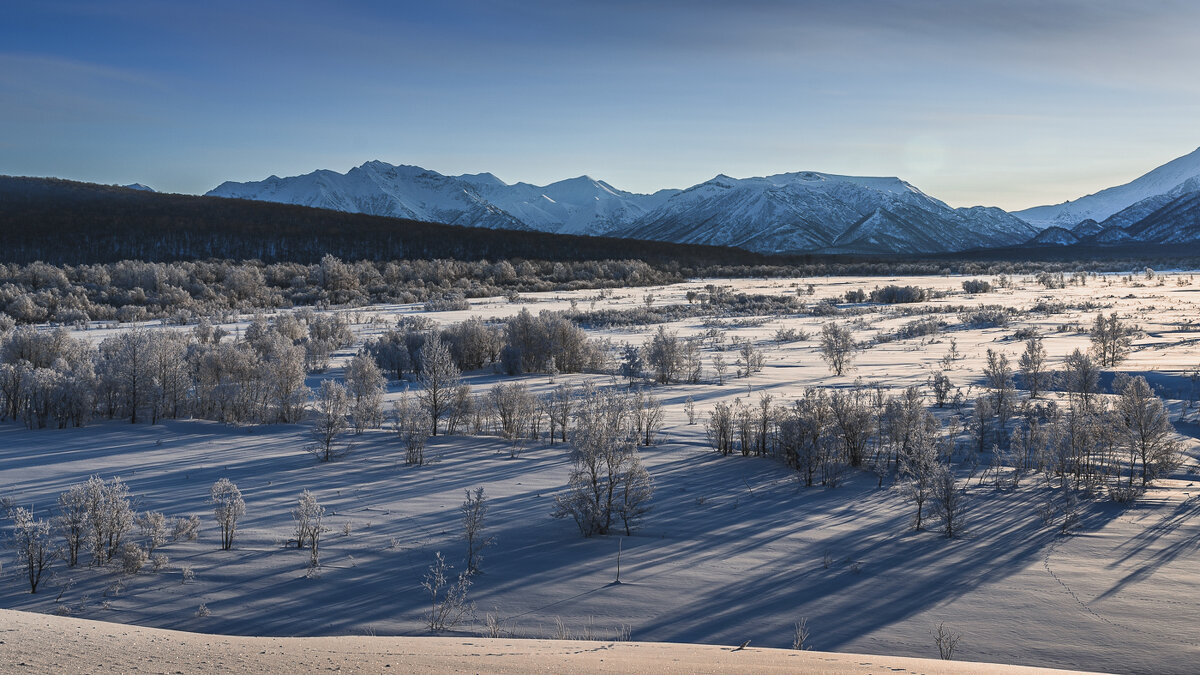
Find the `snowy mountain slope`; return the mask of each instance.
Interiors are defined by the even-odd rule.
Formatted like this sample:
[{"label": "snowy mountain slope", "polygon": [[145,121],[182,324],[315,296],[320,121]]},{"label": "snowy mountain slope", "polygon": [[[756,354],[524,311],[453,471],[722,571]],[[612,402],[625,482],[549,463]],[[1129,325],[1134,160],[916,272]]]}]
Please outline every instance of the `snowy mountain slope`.
[{"label": "snowy mountain slope", "polygon": [[573,234],[606,235],[674,242],[734,246],[765,253],[835,250],[847,252],[937,252],[1022,243],[1037,233],[1030,225],[996,208],[953,209],[899,178],[841,176],[808,171],[742,179],[721,175],[685,190],[663,190],[649,195],[626,192],[586,175],[541,186],[524,183],[507,184],[490,173],[447,176],[415,166],[397,166],[373,160],[342,174],[325,170],[290,178],[271,177],[263,181],[244,183],[225,182],[207,194],[214,196],[254,199],[452,224]]},{"label": "snowy mountain slope", "polygon": [[1032,227],[1000,210],[979,207],[955,210],[897,178],[866,178],[807,172],[737,180],[723,175],[677,194],[645,218],[613,234],[634,238],[743,247],[758,251],[919,252],[953,251],[986,246],[1009,245],[1026,241],[1036,233]]},{"label": "snowy mountain slope", "polygon": [[646,213],[675,191],[663,191],[654,195],[640,195],[618,190],[606,183],[584,176],[540,187],[524,183],[509,185],[490,173],[448,176],[416,166],[395,165],[373,160],[342,174],[326,170],[289,178],[271,177],[263,181],[243,183],[225,182],[207,195],[271,201],[460,225],[578,234],[603,234]]},{"label": "snowy mountain slope", "polygon": [[1056,227],[1047,228],[1029,243],[1033,245],[1052,246],[1067,246],[1077,244],[1101,246],[1114,246],[1126,244],[1145,244],[1165,246],[1192,245],[1200,243],[1200,191],[1185,191],[1181,195],[1171,198],[1165,195],[1152,197],[1126,209],[1100,223],[1089,219],[1080,223],[1069,231]]},{"label": "snowy mountain slope", "polygon": [[[1198,186],[1193,179],[1200,177],[1200,148],[1190,153],[1165,164],[1126,184],[1114,187],[1074,200],[1055,205],[1039,206],[1012,214],[1041,229],[1054,225],[1069,229],[1078,222],[1089,218],[1101,222],[1123,210],[1145,200],[1162,195],[1168,195],[1177,189],[1185,191],[1190,188],[1185,184],[1191,182],[1193,192]],[[1122,224],[1113,222],[1113,226],[1127,226],[1139,218]],[[1145,212],[1140,217],[1144,217],[1150,213]]]},{"label": "snowy mountain slope", "polygon": [[325,169],[291,178],[270,177],[263,181],[244,183],[225,182],[207,195],[295,204],[350,212],[481,227],[526,230],[533,229],[482,197],[471,183],[413,166],[396,166],[373,160],[343,174]]},{"label": "snowy mountain slope", "polygon": [[152,188],[140,183],[134,183],[122,186],[131,189],[140,191],[151,192],[157,192]]},{"label": "snowy mountain slope", "polygon": [[1036,246],[1068,246],[1080,243],[1080,237],[1070,230],[1065,229],[1057,226],[1051,226],[1041,231],[1034,239],[1027,243]]}]

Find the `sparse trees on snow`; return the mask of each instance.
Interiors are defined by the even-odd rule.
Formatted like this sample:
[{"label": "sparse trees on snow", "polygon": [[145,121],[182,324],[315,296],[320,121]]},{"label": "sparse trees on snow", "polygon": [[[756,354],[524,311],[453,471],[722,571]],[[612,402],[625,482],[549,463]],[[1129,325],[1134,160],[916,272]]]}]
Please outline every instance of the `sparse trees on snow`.
[{"label": "sparse trees on snow", "polygon": [[1042,336],[1034,335],[1026,340],[1025,348],[1019,360],[1019,366],[1022,372],[1024,383],[1029,392],[1030,398],[1036,398],[1042,393],[1046,386],[1047,374],[1045,360],[1046,356]]}]

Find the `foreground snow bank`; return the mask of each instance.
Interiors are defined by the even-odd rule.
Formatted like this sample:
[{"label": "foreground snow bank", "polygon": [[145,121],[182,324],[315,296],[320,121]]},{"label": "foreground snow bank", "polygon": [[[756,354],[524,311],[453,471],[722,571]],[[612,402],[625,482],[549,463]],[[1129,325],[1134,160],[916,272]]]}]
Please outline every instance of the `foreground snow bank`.
[{"label": "foreground snow bank", "polygon": [[783,650],[666,643],[560,641],[493,638],[325,637],[311,638],[276,638],[215,636],[5,610],[0,610],[0,648],[6,668],[57,673],[132,671],[151,668],[157,672],[270,672],[296,668],[383,672],[459,672],[526,673],[535,671],[614,673],[639,672],[669,673],[774,672],[836,673],[894,672],[1004,674],[1069,672],[1014,666],[883,656]]}]

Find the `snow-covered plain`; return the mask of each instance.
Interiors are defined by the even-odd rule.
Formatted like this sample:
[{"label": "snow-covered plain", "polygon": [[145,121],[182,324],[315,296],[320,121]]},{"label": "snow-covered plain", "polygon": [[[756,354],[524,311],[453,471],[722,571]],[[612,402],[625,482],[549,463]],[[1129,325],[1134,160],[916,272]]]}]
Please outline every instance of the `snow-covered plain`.
[{"label": "snow-covered plain", "polygon": [[[1144,279],[1109,276],[1050,291],[1025,278],[1014,278],[1016,288],[974,296],[961,292],[962,277],[699,280],[663,288],[627,289],[598,300],[595,292],[532,294],[519,304],[499,299],[475,300],[470,311],[432,313],[439,322],[506,316],[522,310],[610,307],[685,303],[685,293],[710,283],[733,285],[737,291],[788,294],[813,283],[813,300],[894,283],[954,291],[926,304],[1032,306],[1040,300],[1096,304],[1094,309],[1022,315],[1006,328],[964,329],[954,314],[940,315],[952,325],[939,336],[882,343],[859,354],[846,376],[833,377],[815,352],[815,340],[781,344],[771,340],[781,326],[816,333],[828,319],[803,315],[766,318],[762,325],[726,328],[729,338],[753,338],[766,352],[766,368],[748,378],[698,384],[654,387],[666,410],[664,441],[641,452],[656,485],[652,512],[635,536],[582,538],[572,522],[552,519],[553,495],[565,487],[570,466],[565,445],[532,445],[514,460],[501,439],[460,436],[431,439],[426,467],[405,467],[401,442],[388,430],[366,431],[345,459],[320,465],[306,452],[308,424],[237,427],[186,419],[152,426],[101,422],[82,429],[27,431],[11,424],[0,427],[0,494],[45,514],[57,493],[93,474],[124,479],[145,508],[173,515],[200,514],[206,524],[199,541],[166,545],[172,568],[123,578],[115,569],[59,569],[59,580],[75,579],[60,600],[82,618],[215,633],[275,636],[344,635],[421,635],[427,600],[419,581],[438,550],[459,566],[464,554],[458,508],[465,489],[484,486],[491,502],[487,531],[497,537],[470,592],[480,618],[492,612],[515,637],[548,637],[560,619],[574,636],[612,637],[627,627],[634,640],[789,647],[795,622],[806,617],[812,646],[818,650],[927,657],[938,655],[929,631],[941,621],[962,635],[956,659],[1121,672],[1194,672],[1200,657],[1200,504],[1193,482],[1197,454],[1193,371],[1200,362],[1196,320],[1200,286],[1185,272]],[[978,391],[986,348],[1002,350],[1015,362],[1023,344],[1009,338],[1018,327],[1037,326],[1054,365],[1088,337],[1058,325],[1089,325],[1099,307],[1129,317],[1146,331],[1119,370],[1144,374],[1172,403],[1188,456],[1184,466],[1128,508],[1100,501],[1087,504],[1080,529],[1067,536],[1043,525],[1034,509],[1048,490],[1037,478],[1006,492],[970,482],[968,535],[954,540],[908,529],[912,506],[864,473],[835,489],[804,488],[786,467],[770,459],[719,455],[708,449],[701,421],[717,400],[756,402],[763,392],[788,401],[806,386],[846,387],[857,378],[899,389],[926,381],[954,338],[963,357],[947,373],[958,388]],[[289,512],[303,488],[311,490],[329,511],[320,576],[306,578],[307,553],[284,547],[293,530]],[[248,505],[233,551],[221,551],[206,500],[209,485],[222,476],[239,484]],[[0,573],[0,607],[53,612],[58,582],[31,596],[11,563]],[[363,339],[420,307],[388,306],[352,310]],[[899,316],[897,306],[877,306],[854,331],[860,341],[918,318]],[[589,332],[618,341],[643,342],[654,326]],[[466,378],[478,390],[512,379],[481,370]],[[702,317],[669,324],[683,336],[705,332]],[[570,375],[555,382],[613,384],[609,375]],[[698,423],[688,425],[682,404],[690,396],[697,402]],[[520,377],[539,393],[551,387],[547,376]],[[323,377],[337,378],[350,348]],[[194,581],[181,580],[184,565],[195,571]],[[619,545],[622,583],[614,583]],[[409,385],[391,382],[389,398]],[[111,328],[84,332],[98,340]],[[477,635],[478,623],[458,628]],[[202,602],[212,614],[196,616]]]}]

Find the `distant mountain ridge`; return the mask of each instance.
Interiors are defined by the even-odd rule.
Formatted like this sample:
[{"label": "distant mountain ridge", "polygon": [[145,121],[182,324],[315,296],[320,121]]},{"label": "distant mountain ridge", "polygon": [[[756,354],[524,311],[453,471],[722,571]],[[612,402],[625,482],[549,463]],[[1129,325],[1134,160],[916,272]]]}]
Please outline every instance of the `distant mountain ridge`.
[{"label": "distant mountain ridge", "polygon": [[[1172,199],[1200,190],[1200,148],[1167,163],[1126,184],[1105,189],[1078,199],[1055,205],[1039,206],[1012,213],[1041,230],[1053,226],[1068,229],[1085,220],[1092,220],[1102,223],[1122,212],[1126,212],[1122,220],[1111,222],[1109,226],[1126,227],[1147,216]],[[1136,205],[1140,205],[1138,210],[1128,211]]]},{"label": "distant mountain ridge", "polygon": [[808,171],[742,179],[721,175],[685,190],[662,190],[649,195],[626,192],[586,175],[537,187],[527,183],[508,184],[489,173],[448,176],[419,167],[371,161],[342,174],[327,169],[289,178],[270,177],[260,182],[225,182],[207,195],[277,202],[467,226],[573,234],[605,235],[679,243],[733,246],[761,253],[934,253],[1019,244],[1038,234],[1036,228],[996,208],[954,209],[898,178],[852,177]]}]

